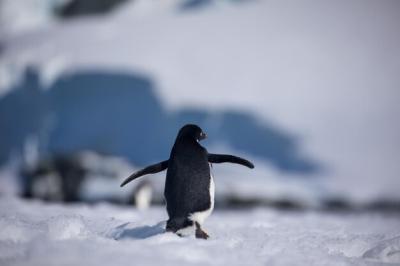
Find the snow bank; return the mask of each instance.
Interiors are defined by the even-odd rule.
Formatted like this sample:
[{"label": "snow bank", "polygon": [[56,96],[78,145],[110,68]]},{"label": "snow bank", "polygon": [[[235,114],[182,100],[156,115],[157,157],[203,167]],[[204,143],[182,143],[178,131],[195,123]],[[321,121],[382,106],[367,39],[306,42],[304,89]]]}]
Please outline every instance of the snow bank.
[{"label": "snow bank", "polygon": [[267,209],[256,209],[237,211],[215,211],[206,223],[205,227],[211,236],[210,241],[197,240],[193,237],[181,238],[171,233],[164,233],[166,214],[164,208],[154,208],[144,211],[126,207],[122,208],[107,204],[91,205],[48,205],[37,201],[31,202],[1,198],[0,205],[0,265],[125,265],[129,264],[142,265],[241,265],[379,265],[398,265],[400,261],[399,255],[400,219],[399,214],[385,215],[374,213],[343,214],[320,212],[284,212]]}]

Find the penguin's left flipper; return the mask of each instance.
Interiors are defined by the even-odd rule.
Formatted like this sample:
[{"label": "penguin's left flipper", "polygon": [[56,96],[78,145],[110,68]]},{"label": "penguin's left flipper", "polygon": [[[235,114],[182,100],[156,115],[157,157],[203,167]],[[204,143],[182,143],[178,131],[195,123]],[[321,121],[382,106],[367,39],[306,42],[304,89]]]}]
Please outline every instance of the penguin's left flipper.
[{"label": "penguin's left flipper", "polygon": [[151,165],[143,169],[136,172],[131,175],[121,183],[120,187],[122,187],[133,180],[141,176],[148,174],[152,174],[160,172],[168,168],[168,161],[170,160],[167,160]]},{"label": "penguin's left flipper", "polygon": [[254,164],[247,160],[233,155],[221,154],[208,154],[208,161],[211,163],[222,163],[227,162],[239,164],[246,166],[252,169],[253,167],[254,169]]}]

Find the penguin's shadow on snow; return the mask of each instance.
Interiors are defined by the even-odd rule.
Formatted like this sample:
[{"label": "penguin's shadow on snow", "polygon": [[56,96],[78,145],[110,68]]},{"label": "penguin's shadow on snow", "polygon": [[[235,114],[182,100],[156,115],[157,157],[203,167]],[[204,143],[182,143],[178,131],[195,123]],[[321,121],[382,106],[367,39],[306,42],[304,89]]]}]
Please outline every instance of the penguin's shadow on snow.
[{"label": "penguin's shadow on snow", "polygon": [[125,223],[115,228],[116,233],[114,235],[114,239],[116,240],[129,239],[144,239],[148,238],[165,233],[165,222],[161,222],[157,224],[152,226],[141,226],[133,228],[128,228],[130,223]]},{"label": "penguin's shadow on snow", "polygon": [[[2,133],[0,140],[0,164],[5,162],[11,154],[17,152],[22,153],[27,140],[33,136],[38,140],[40,155],[70,154],[83,150],[90,150],[105,154],[111,154],[127,158],[137,165],[147,165],[167,158],[178,130],[185,123],[195,123],[201,126],[210,137],[204,144],[205,146],[223,144],[237,152],[267,161],[281,171],[308,174],[319,170],[320,164],[313,159],[302,153],[300,138],[294,134],[265,121],[261,121],[251,114],[243,111],[233,110],[210,111],[202,108],[187,108],[172,112],[167,111],[155,93],[156,89],[151,79],[145,76],[101,71],[89,71],[63,75],[48,87],[44,86],[40,81],[37,70],[30,68],[26,72],[22,81],[0,99],[0,126]],[[225,152],[221,150],[212,152]]]}]

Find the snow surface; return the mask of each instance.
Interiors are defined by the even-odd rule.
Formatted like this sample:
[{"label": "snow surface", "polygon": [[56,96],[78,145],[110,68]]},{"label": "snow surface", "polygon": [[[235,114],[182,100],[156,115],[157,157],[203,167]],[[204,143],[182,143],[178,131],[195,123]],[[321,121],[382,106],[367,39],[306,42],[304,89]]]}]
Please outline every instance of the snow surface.
[{"label": "snow surface", "polygon": [[211,236],[209,240],[198,240],[192,237],[181,238],[171,233],[164,233],[165,221],[167,217],[165,209],[160,207],[142,211],[129,207],[119,207],[109,204],[87,205],[69,205],[47,204],[37,201],[23,201],[13,198],[0,198],[0,265],[87,265],[212,265],[400,265],[400,214],[393,215],[374,213],[347,214],[315,212],[285,212],[259,208],[247,210],[215,211],[205,223],[205,227]]},{"label": "snow surface", "polygon": [[16,35],[34,30],[40,28],[48,26],[50,24],[55,23],[54,9],[69,0],[25,0],[21,1],[9,0],[0,0],[0,40],[5,38],[8,36]]},{"label": "snow surface", "polygon": [[[294,1],[290,3],[278,1],[247,1],[241,4],[214,5],[208,8],[183,12],[175,8],[183,1],[173,0],[152,1],[144,0],[132,1],[106,16],[87,17],[65,22],[55,22],[49,8],[62,0],[2,0],[0,10],[0,96],[7,94],[21,79],[27,66],[39,68],[41,81],[46,89],[59,78],[72,72],[96,69],[144,74],[154,79],[162,103],[172,110],[190,106],[213,110],[238,109],[254,113],[262,124],[264,120],[297,134],[308,154],[328,166],[328,171],[320,173],[320,179],[303,179],[278,170],[255,158],[256,169],[252,170],[234,166],[213,166],[216,185],[216,201],[220,203],[225,194],[241,197],[292,198],[303,203],[316,204],[318,197],[335,194],[366,202],[384,197],[398,199],[400,163],[400,128],[397,122],[400,112],[399,98],[400,72],[400,30],[399,1],[354,1],[338,2]],[[37,201],[23,201],[10,196],[18,192],[15,176],[16,165],[0,169],[0,194],[7,197],[0,198],[0,265],[247,265],[400,265],[400,214],[376,213],[285,212],[259,208],[247,210],[216,210],[204,224],[211,238],[207,241],[179,237],[162,231],[167,217],[164,207],[143,210],[106,204],[88,205],[69,205],[47,204]],[[162,191],[165,173],[146,178],[156,182],[156,191]],[[101,187],[111,193],[128,193],[107,182]],[[222,144],[209,151],[230,150]]]}]

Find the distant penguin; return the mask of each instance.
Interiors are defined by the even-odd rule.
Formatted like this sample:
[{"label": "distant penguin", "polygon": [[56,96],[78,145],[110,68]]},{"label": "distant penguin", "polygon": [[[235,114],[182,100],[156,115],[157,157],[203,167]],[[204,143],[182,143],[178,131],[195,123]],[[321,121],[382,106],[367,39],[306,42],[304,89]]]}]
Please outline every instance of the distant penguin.
[{"label": "distant penguin", "polygon": [[215,193],[214,181],[210,171],[210,163],[220,163],[227,162],[240,164],[251,168],[255,168],[252,163],[242,158],[231,155],[208,153],[206,149],[199,144],[200,141],[206,138],[206,135],[198,125],[189,124],[182,127],[178,134],[171,152],[169,159],[147,167],[129,176],[121,185],[121,187],[133,180],[143,175],[155,173],[162,171],[168,168],[167,172],[164,195],[166,200],[169,219],[166,226],[166,231],[175,233],[181,236],[189,234],[194,231],[196,238],[208,239],[209,235],[203,231],[202,226],[205,220],[211,213],[214,207],[214,191]]},{"label": "distant penguin", "polygon": [[152,197],[153,188],[151,184],[148,180],[145,180],[141,182],[134,188],[133,195],[134,203],[137,209],[142,210],[148,209],[151,203]]}]

